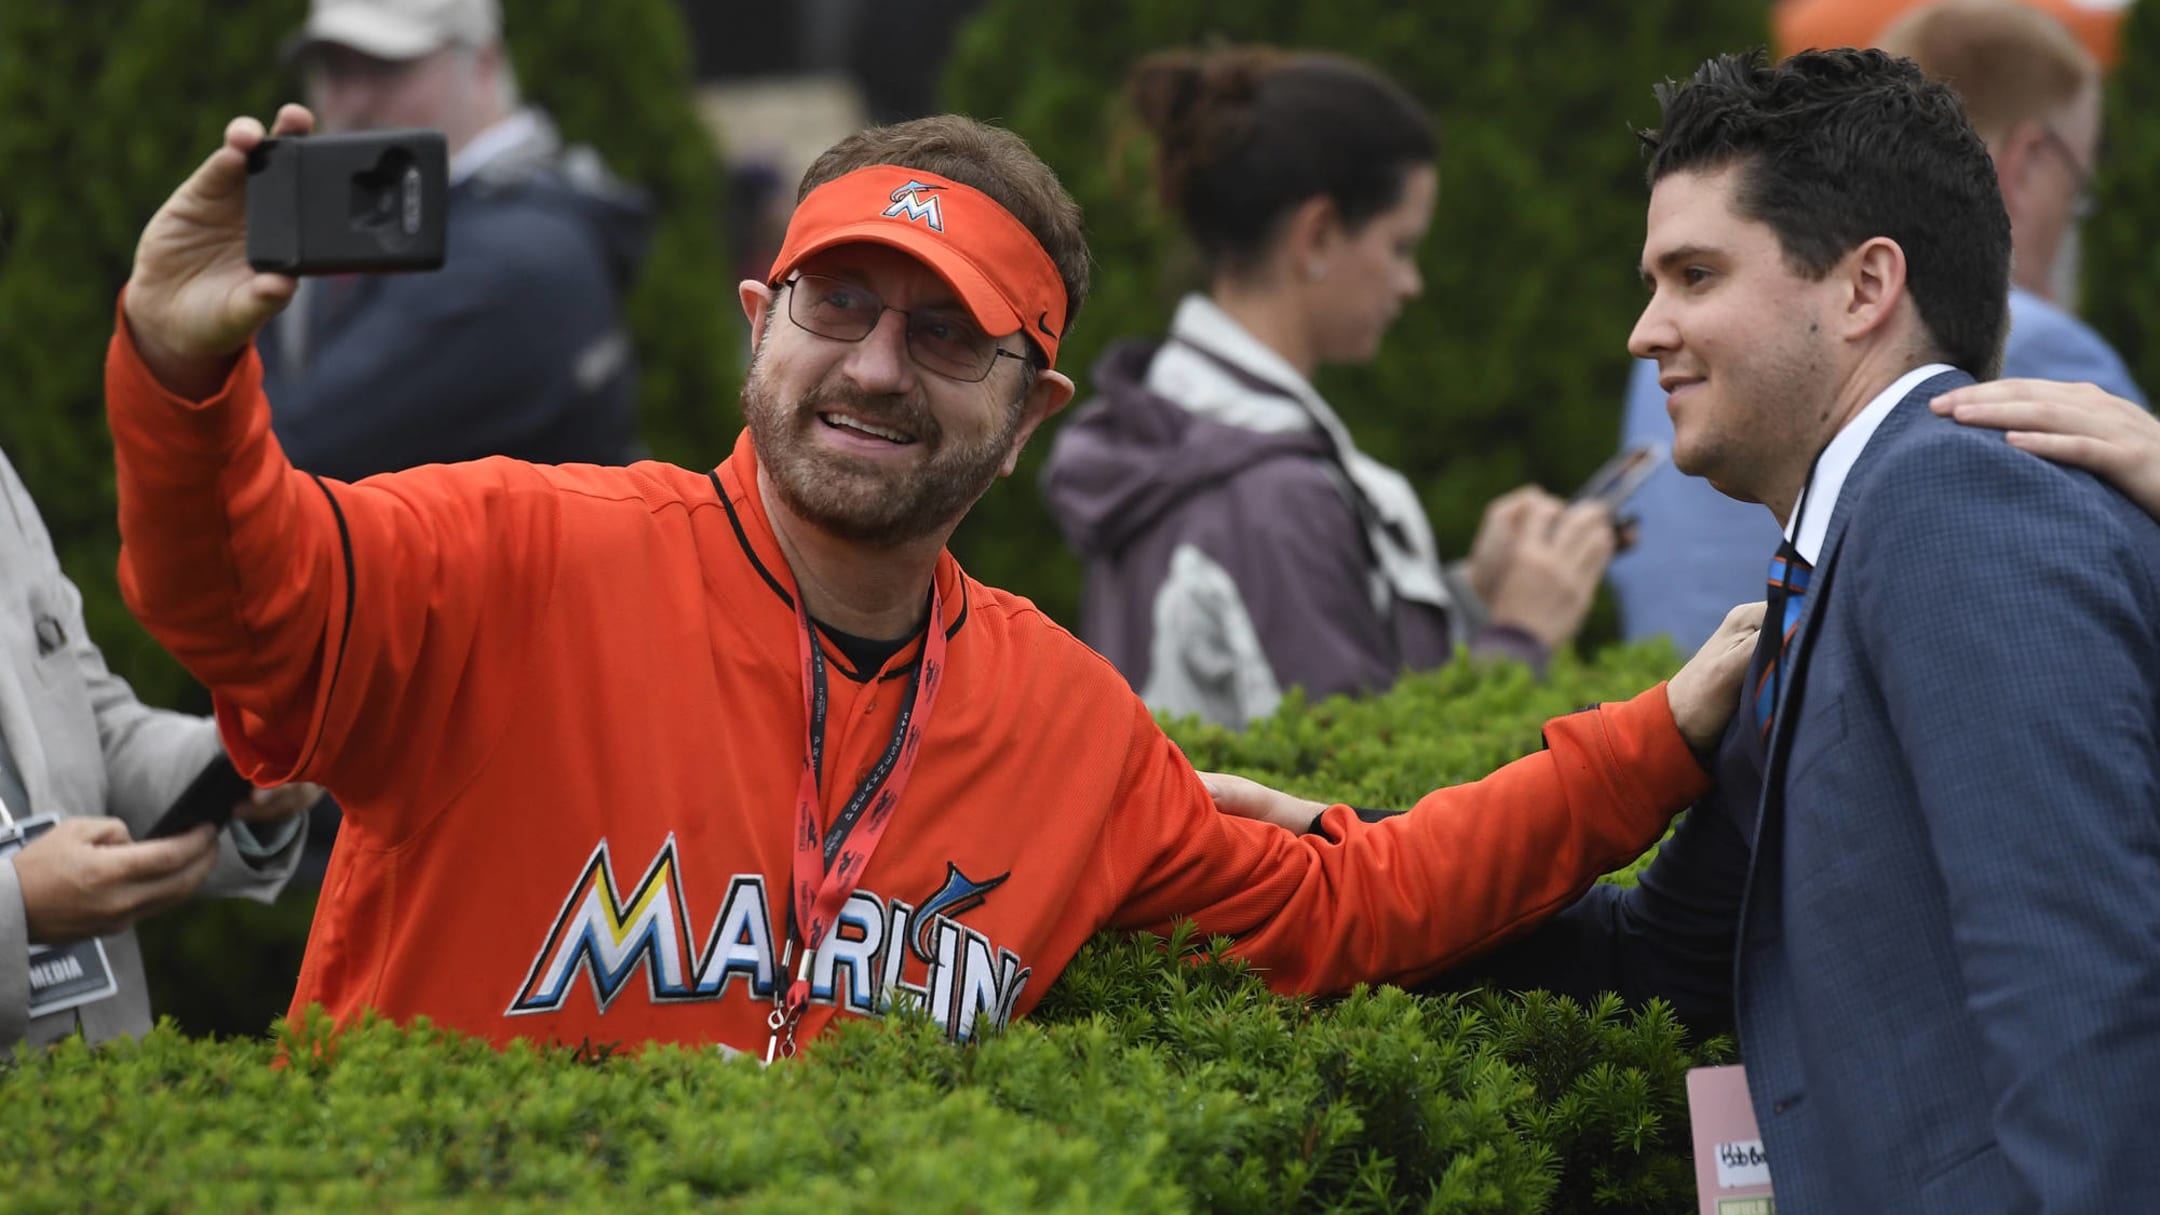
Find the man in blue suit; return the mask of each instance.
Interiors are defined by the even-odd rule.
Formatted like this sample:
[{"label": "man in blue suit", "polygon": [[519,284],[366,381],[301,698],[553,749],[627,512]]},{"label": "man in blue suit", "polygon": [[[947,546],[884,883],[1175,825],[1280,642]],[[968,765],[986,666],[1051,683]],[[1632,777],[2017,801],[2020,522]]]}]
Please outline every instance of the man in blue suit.
[{"label": "man in blue suit", "polygon": [[[1653,294],[1629,342],[1671,393],[1675,464],[1787,522],[1771,567],[1772,602],[1742,708],[1716,756],[1719,791],[1688,814],[1634,888],[1603,886],[1483,963],[1482,975],[1508,985],[1669,1000],[1700,1031],[1736,1028],[1782,1214],[1906,1211],[2006,1215],[2160,1211],[2160,621],[2160,524],[2100,482],[1929,410],[1932,398],[1995,373],[2006,327],[2009,228],[1986,151],[1946,89],[1876,50],[1803,53],[1775,67],[1732,56],[1709,61],[1688,83],[1662,89],[1663,129],[1649,134],[1653,189],[1641,268]],[[1224,797],[1225,809],[1297,823],[1282,805]]]},{"label": "man in blue suit", "polygon": [[2160,525],[2106,486],[1928,411],[1933,396],[1995,373],[2006,319],[2009,229],[1988,155],[1946,90],[1877,51],[1804,54],[1776,68],[1726,57],[1663,94],[1643,269],[1654,293],[1629,343],[1671,395],[1676,465],[1786,520],[1752,706],[1724,742],[1722,797],[1693,814],[1635,892],[1601,891],[1569,911],[1544,943],[1547,969],[1579,949],[1630,992],[1714,1003],[1717,940],[1731,952],[1733,1010],[1782,1211],[2021,1212],[2160,1211],[2160,629],[2144,606],[2160,600]]},{"label": "man in blue suit", "polygon": [[[1876,44],[1890,54],[1911,57],[1929,77],[1954,84],[1972,123],[1988,144],[2011,223],[2014,257],[2005,376],[2094,383],[2109,393],[2145,403],[2122,360],[2101,336],[2058,303],[2074,294],[2076,225],[2089,209],[2101,122],[2101,72],[2088,51],[2054,17],[2020,0],[1944,0],[1912,11],[1883,33]],[[1608,576],[1619,600],[1624,634],[1631,639],[1667,634],[1686,653],[1708,636],[1734,603],[1760,596],[1760,553],[1777,544],[1777,523],[1767,513],[1723,497],[1704,481],[1666,467],[1649,481],[1631,504],[1639,540],[1613,562]],[[1635,363],[1626,398],[1622,446],[1674,440],[1654,361]]]}]

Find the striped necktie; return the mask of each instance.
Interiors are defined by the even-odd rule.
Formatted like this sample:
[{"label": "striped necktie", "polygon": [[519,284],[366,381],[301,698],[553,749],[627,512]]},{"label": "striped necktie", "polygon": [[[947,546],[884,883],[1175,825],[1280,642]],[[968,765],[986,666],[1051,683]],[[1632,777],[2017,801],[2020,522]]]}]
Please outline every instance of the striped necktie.
[{"label": "striped necktie", "polygon": [[1780,685],[1777,672],[1796,631],[1813,567],[1787,538],[1769,565],[1766,623],[1774,622],[1777,631],[1774,649],[1768,645],[1770,634],[1765,632],[1765,649],[1769,651],[1754,693],[1755,714],[1765,741],[1770,737]]}]

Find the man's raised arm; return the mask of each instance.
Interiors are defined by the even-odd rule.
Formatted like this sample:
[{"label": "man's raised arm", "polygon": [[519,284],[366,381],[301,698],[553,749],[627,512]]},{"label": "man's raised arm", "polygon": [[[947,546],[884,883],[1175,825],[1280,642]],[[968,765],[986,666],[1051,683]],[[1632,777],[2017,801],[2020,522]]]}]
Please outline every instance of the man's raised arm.
[{"label": "man's raised arm", "polygon": [[[228,749],[260,785],[307,778],[332,787],[352,813],[420,767],[480,753],[471,734],[487,723],[460,721],[452,696],[467,665],[499,657],[508,666],[542,607],[555,562],[554,502],[542,474],[509,461],[424,470],[350,486],[295,471],[272,436],[252,336],[292,295],[294,279],[255,272],[245,261],[246,155],[265,135],[252,119],[236,119],[221,145],[163,205],[142,235],[106,367],[108,413],[115,439],[120,506],[122,589],[137,616],[214,694]],[[305,110],[289,105],[277,117],[278,136],[304,135],[313,124]],[[530,593],[502,594],[513,577]]]}]

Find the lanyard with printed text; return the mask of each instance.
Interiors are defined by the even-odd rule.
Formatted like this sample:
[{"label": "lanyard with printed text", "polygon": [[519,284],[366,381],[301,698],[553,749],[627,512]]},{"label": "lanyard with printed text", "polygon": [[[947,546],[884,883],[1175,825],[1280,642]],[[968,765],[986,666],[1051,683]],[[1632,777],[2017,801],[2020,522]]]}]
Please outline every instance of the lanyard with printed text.
[{"label": "lanyard with printed text", "polygon": [[[798,792],[788,912],[790,925],[780,967],[785,987],[776,989],[765,1062],[795,1053],[794,1027],[809,1002],[813,959],[857,885],[892,816],[912,772],[941,682],[946,640],[941,597],[933,583],[923,649],[885,751],[835,817],[830,832],[820,836],[818,817],[828,699],[824,656],[799,593],[796,598],[803,671],[806,746]],[[801,956],[792,980],[787,979],[788,962],[799,943]]]}]

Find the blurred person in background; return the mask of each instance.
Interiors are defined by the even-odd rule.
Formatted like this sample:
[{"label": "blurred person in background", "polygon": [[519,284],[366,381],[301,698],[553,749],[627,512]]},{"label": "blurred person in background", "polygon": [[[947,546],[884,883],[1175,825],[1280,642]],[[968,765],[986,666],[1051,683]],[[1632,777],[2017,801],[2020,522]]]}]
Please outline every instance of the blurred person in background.
[{"label": "blurred person in background", "polygon": [[311,105],[328,133],[428,127],[444,132],[451,160],[446,264],[434,274],[311,279],[261,343],[275,432],[298,468],[345,480],[421,465],[505,455],[541,463],[623,463],[633,458],[636,369],[622,315],[623,300],[644,255],[649,218],[643,198],[608,175],[591,148],[565,148],[547,115],[521,103],[495,0],[314,0],[308,21],[291,44]]},{"label": "blurred person in background", "polygon": [[[590,147],[565,148],[545,112],[524,104],[503,41],[498,0],[313,0],[308,21],[290,46],[324,133],[421,128],[442,130],[451,160],[446,262],[438,272],[409,275],[345,275],[310,280],[259,343],[275,433],[297,468],[346,481],[417,466],[501,455],[541,463],[625,463],[643,454],[633,426],[637,370],[623,315],[624,299],[644,258],[650,218],[645,199],[610,175]],[[339,810],[327,800],[319,810],[304,877],[319,878],[336,834]]]},{"label": "blurred person in background", "polygon": [[313,785],[293,784],[245,798],[234,807],[235,822],[220,831],[206,824],[160,840],[140,839],[208,764],[224,761],[213,720],[149,708],[109,669],[85,629],[79,592],[62,571],[39,513],[11,464],[0,454],[0,772],[0,1056],[19,1041],[39,1046],[78,1033],[91,1042],[149,1031],[152,1014],[134,922],[199,893],[272,901],[296,868],[304,835],[302,811],[321,794]]},{"label": "blurred person in background", "polygon": [[[1772,39],[1776,54],[1782,57],[1804,49],[1879,45],[1877,39],[1897,20],[1929,0],[1778,0],[1772,11]],[[2113,70],[2119,54],[2121,27],[2132,0],[2022,0],[2027,6],[2051,16],[2069,31],[2104,70]]]},{"label": "blurred person in background", "polygon": [[1410,95],[1367,66],[1338,56],[1232,48],[1157,54],[1140,63],[1128,84],[1131,101],[1156,143],[1159,192],[1202,256],[1208,289],[1184,297],[1164,341],[1115,344],[1092,369],[1098,397],[1058,432],[1045,471],[1044,494],[1067,539],[1088,561],[1080,631],[1153,707],[1237,727],[1270,713],[1292,685],[1314,697],[1384,690],[1404,671],[1444,665],[1465,642],[1474,653],[1517,658],[1538,669],[1579,630],[1616,539],[1610,513],[1524,486],[1489,505],[1467,560],[1444,568],[1420,500],[1405,475],[1366,454],[1311,380],[1321,364],[1370,362],[1403,305],[1423,290],[1416,259],[1439,191],[1434,123]]},{"label": "blurred person in background", "polygon": [[[2091,383],[2143,406],[2145,398],[2115,350],[2067,309],[2075,295],[2077,223],[2089,213],[2101,131],[2101,69],[2091,50],[2042,7],[2016,0],[1944,0],[1906,11],[1875,39],[1883,51],[1914,59],[1929,76],[1952,85],[1988,146],[2011,222],[2014,251],[2010,335],[2004,363],[2005,376]],[[1632,503],[1640,523],[1638,544],[1613,562],[1611,576],[1621,607],[1624,634],[1632,639],[1667,634],[1683,649],[1710,635],[1732,603],[1762,594],[1760,554],[1776,547],[1776,522],[1755,506],[1724,497],[1704,482],[1665,468]],[[1623,446],[1673,440],[1673,429],[1653,362],[1637,363],[1625,408]]]}]

